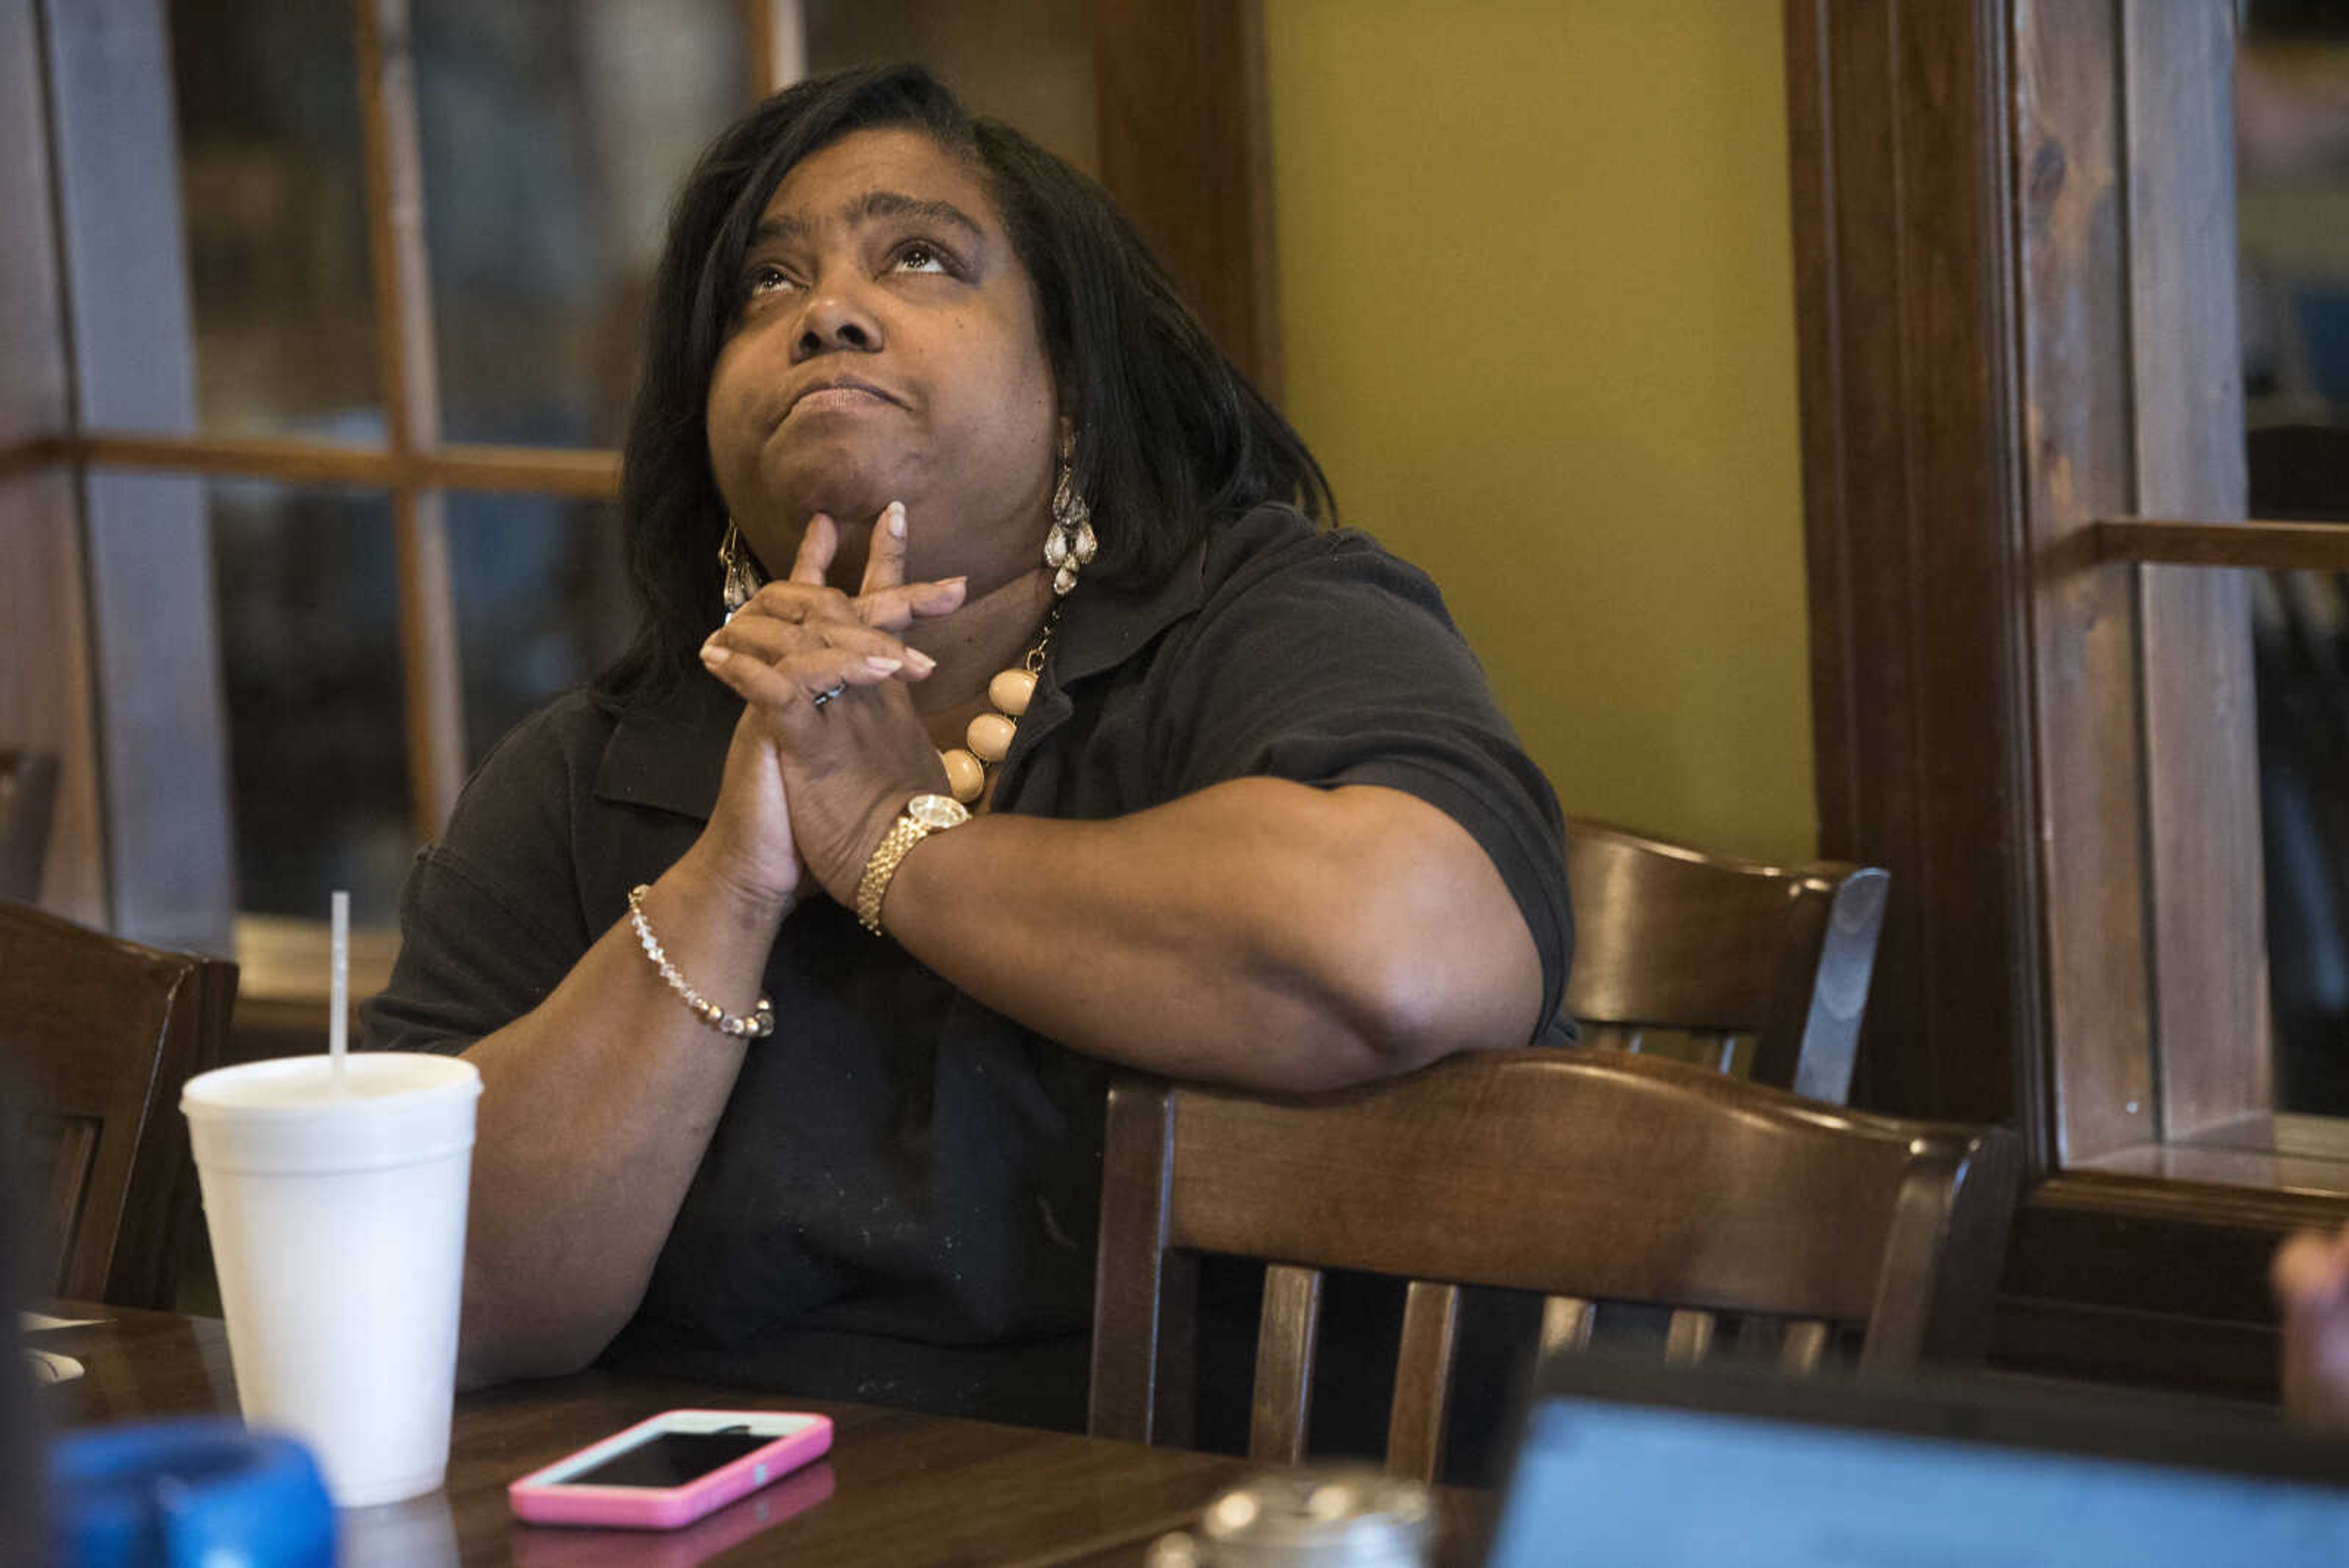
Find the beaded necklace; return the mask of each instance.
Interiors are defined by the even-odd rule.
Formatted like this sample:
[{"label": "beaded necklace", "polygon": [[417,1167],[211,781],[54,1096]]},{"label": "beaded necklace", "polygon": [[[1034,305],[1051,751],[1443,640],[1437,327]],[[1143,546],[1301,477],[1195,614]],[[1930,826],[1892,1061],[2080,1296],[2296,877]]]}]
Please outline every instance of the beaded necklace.
[{"label": "beaded necklace", "polygon": [[1062,598],[1054,602],[1035,641],[1019,666],[999,670],[989,681],[986,692],[994,711],[977,715],[967,727],[965,746],[949,748],[939,753],[954,798],[967,806],[976,804],[985,792],[988,768],[1008,754],[1018,723],[1030,703],[1065,603]]}]

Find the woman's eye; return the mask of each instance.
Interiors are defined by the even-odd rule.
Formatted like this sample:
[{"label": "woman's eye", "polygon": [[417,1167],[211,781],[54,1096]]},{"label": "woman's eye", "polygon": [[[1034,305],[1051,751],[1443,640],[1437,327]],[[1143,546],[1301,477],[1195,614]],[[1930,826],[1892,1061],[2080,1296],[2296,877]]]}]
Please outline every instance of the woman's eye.
[{"label": "woman's eye", "polygon": [[754,268],[749,277],[747,293],[753,297],[790,286],[790,278],[779,268],[771,265],[762,265]]},{"label": "woman's eye", "polygon": [[900,270],[917,273],[945,273],[950,270],[945,254],[937,248],[925,242],[916,241],[901,247],[896,255],[895,265]]}]

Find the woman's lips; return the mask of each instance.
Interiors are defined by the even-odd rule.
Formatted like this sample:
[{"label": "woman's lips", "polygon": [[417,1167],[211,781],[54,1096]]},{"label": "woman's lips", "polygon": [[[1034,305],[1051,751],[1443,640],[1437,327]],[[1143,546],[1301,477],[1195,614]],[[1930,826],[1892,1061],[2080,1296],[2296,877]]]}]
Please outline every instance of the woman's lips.
[{"label": "woman's lips", "polygon": [[796,399],[786,415],[787,419],[808,413],[852,410],[873,406],[887,406],[891,400],[875,389],[854,385],[834,385],[812,389]]}]

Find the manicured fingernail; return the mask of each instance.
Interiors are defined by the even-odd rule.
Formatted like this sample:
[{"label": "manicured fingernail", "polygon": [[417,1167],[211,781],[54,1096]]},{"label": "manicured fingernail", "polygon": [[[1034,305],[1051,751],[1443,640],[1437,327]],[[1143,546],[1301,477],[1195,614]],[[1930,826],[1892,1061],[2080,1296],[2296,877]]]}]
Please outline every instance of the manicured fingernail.
[{"label": "manicured fingernail", "polygon": [[937,662],[930,656],[917,649],[907,648],[905,662],[916,672],[926,675],[934,670]]},{"label": "manicured fingernail", "polygon": [[943,586],[952,587],[967,587],[968,580],[967,576],[957,576],[939,580]]},{"label": "manicured fingernail", "polygon": [[724,648],[705,644],[700,651],[700,657],[705,665],[713,669],[725,663],[730,656],[730,651]]},{"label": "manicured fingernail", "polygon": [[888,529],[892,535],[903,539],[906,531],[906,517],[905,509],[902,502],[893,502],[888,508]]},{"label": "manicured fingernail", "polygon": [[881,656],[870,656],[864,661],[867,668],[876,673],[885,674],[895,673],[903,667],[903,660]]}]

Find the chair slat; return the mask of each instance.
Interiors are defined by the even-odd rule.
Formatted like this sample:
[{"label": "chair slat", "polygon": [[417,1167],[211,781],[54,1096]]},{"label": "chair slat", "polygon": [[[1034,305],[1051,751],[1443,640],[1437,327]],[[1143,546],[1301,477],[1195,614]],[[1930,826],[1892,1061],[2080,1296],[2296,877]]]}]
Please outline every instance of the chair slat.
[{"label": "chair slat", "polygon": [[1793,1376],[1806,1376],[1815,1374],[1822,1364],[1830,1340],[1831,1327],[1826,1322],[1816,1320],[1801,1320],[1786,1324],[1779,1358],[1780,1367]]},{"label": "chair slat", "polygon": [[1619,1023],[1586,1021],[1580,1024],[1580,1041],[1588,1048],[1636,1052],[1640,1031],[1636,1027]]},{"label": "chair slat", "polygon": [[1443,1446],[1456,1345],[1460,1292],[1457,1286],[1414,1280],[1409,1286],[1390,1420],[1386,1464],[1389,1474],[1431,1483],[1435,1480]]},{"label": "chair slat", "polygon": [[1596,1313],[1594,1302],[1558,1294],[1546,1297],[1540,1332],[1539,1355],[1545,1361],[1552,1355],[1583,1351],[1589,1346]]},{"label": "chair slat", "polygon": [[1710,1312],[1682,1309],[1672,1312],[1667,1337],[1665,1355],[1668,1362],[1695,1362],[1703,1360],[1709,1355],[1717,1328],[1717,1316]]},{"label": "chair slat", "polygon": [[1706,1032],[1702,1037],[1713,1046],[1715,1051],[1717,1070],[1725,1075],[1733,1073],[1735,1065],[1738,1040],[1736,1032]]},{"label": "chair slat", "polygon": [[77,1221],[95,1162],[98,1128],[94,1120],[32,1115],[20,1118],[19,1134],[30,1156],[27,1169],[46,1172],[29,1254],[33,1262],[28,1272],[39,1293],[63,1293],[69,1286],[67,1272]]},{"label": "chair slat", "polygon": [[1187,1444],[1194,1435],[1190,1405],[1195,1376],[1191,1326],[1195,1321],[1195,1257],[1164,1250],[1163,1194],[1171,1156],[1171,1107],[1165,1098],[1118,1085],[1107,1102],[1103,1189],[1099,1232],[1103,1254],[1135,1258],[1137,1267],[1102,1274],[1096,1294],[1093,1329],[1098,1341],[1132,1346],[1134,1354],[1110,1361],[1092,1376],[1089,1395],[1089,1430],[1129,1441]]},{"label": "chair slat", "polygon": [[1276,1263],[1267,1267],[1252,1406],[1249,1457],[1261,1461],[1293,1465],[1302,1462],[1310,1408],[1312,1372],[1323,1276],[1318,1270]]}]

